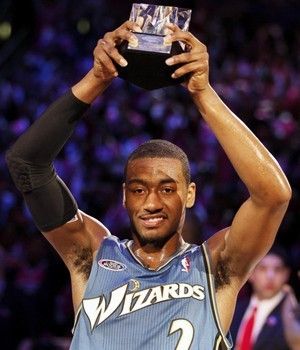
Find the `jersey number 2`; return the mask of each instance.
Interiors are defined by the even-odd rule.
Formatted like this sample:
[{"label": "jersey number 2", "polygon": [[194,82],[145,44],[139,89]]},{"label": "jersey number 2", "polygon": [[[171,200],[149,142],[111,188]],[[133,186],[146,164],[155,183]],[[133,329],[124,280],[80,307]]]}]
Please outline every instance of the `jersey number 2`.
[{"label": "jersey number 2", "polygon": [[173,320],[170,326],[169,332],[168,335],[170,335],[178,331],[181,331],[181,334],[177,343],[175,350],[189,350],[194,336],[194,330],[193,326],[188,320],[184,319],[175,319],[177,320]]}]

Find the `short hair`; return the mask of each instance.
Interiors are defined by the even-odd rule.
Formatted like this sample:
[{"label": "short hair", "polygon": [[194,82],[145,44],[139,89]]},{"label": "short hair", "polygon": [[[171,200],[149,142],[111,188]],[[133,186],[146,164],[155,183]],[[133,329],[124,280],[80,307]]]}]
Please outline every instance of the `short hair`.
[{"label": "short hair", "polygon": [[188,158],[185,152],[181,148],[174,144],[168,141],[160,139],[153,139],[145,142],[136,148],[128,157],[124,171],[124,180],[126,180],[126,176],[128,167],[128,164],[132,161],[136,159],[145,158],[169,158],[178,159],[181,163],[184,176],[187,184],[189,184],[191,180],[190,169]]},{"label": "short hair", "polygon": [[274,244],[271,248],[266,255],[274,255],[280,258],[282,262],[285,267],[290,267],[291,265],[291,261],[289,256],[286,250],[283,246],[276,244]]}]

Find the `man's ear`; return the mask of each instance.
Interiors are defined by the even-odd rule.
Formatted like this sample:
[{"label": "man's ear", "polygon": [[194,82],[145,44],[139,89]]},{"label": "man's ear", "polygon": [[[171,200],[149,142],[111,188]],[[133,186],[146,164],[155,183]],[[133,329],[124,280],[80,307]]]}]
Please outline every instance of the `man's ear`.
[{"label": "man's ear", "polygon": [[196,184],[193,182],[191,182],[188,186],[187,200],[186,204],[186,208],[190,208],[194,205],[195,201],[196,189]]},{"label": "man's ear", "polygon": [[122,203],[124,208],[126,208],[126,198],[125,185],[126,187],[125,183],[122,184],[123,192],[123,198]]}]

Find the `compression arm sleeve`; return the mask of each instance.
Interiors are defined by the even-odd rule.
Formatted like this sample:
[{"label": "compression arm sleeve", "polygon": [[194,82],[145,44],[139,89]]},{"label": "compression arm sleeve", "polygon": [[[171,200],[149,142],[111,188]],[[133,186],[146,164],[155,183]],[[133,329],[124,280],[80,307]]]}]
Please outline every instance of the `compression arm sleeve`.
[{"label": "compression arm sleeve", "polygon": [[56,173],[52,163],[54,159],[71,135],[78,121],[89,107],[89,105],[79,100],[73,95],[72,90],[68,92],[51,105],[43,114],[40,118],[36,120],[26,132],[18,138],[6,154],[6,159],[9,170],[16,186],[22,193],[29,209],[38,228],[42,231],[48,231],[62,225],[74,217],[78,208],[75,200],[66,186]]}]

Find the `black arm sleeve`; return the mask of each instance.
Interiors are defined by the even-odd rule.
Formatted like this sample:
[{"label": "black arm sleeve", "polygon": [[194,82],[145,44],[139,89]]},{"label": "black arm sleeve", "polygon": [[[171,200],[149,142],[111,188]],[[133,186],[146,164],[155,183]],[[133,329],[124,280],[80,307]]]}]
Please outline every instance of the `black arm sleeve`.
[{"label": "black arm sleeve", "polygon": [[22,135],[17,140],[10,149],[6,152],[6,159],[9,170],[16,186],[22,193],[29,209],[38,228],[42,231],[47,231],[55,228],[70,220],[76,213],[77,209],[77,205],[75,200],[66,186],[57,175],[53,166],[52,162],[72,133],[77,123],[89,106],[89,105],[79,100],[69,91],[50,106],[38,120]]}]

